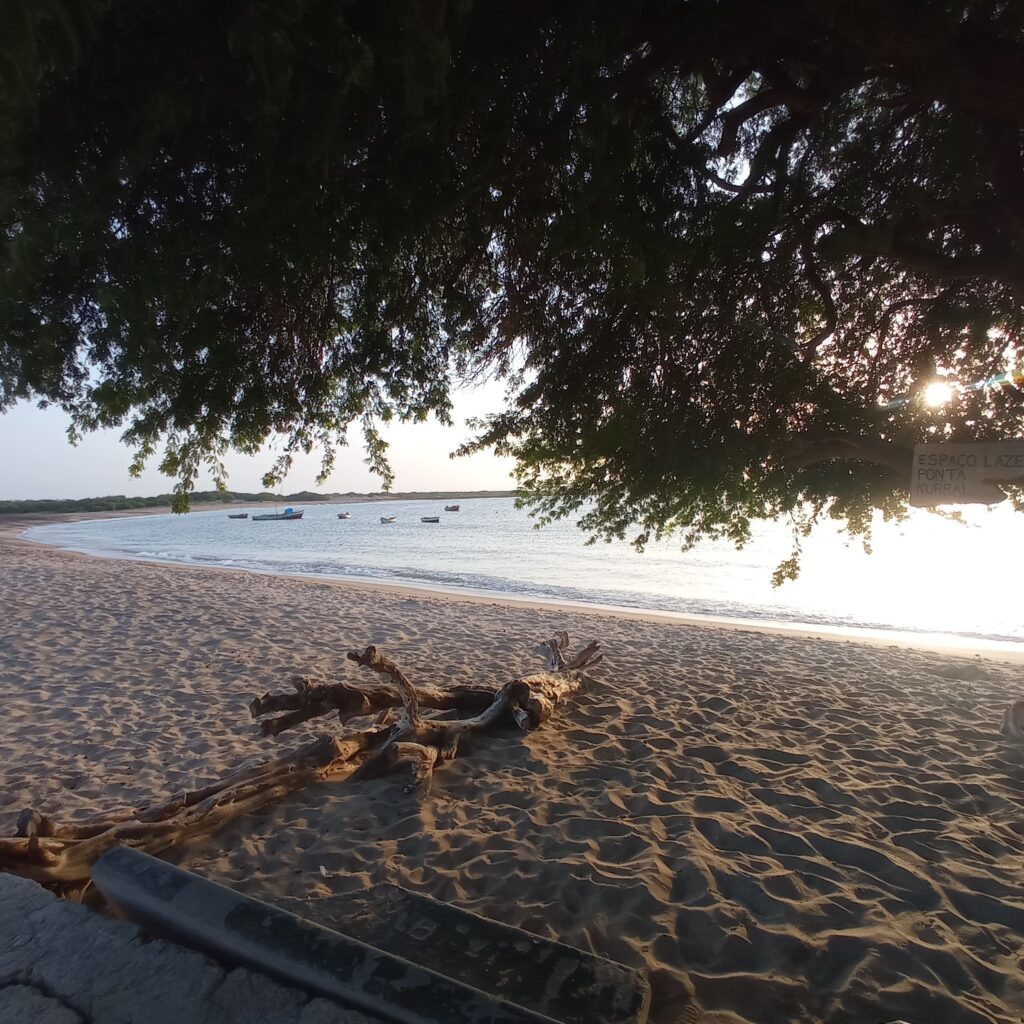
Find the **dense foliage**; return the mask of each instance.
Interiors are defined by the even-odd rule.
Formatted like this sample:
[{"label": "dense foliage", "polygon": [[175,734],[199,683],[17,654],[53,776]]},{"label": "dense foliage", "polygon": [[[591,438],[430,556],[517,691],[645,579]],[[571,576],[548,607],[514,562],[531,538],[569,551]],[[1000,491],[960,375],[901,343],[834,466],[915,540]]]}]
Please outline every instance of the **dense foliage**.
[{"label": "dense foliage", "polygon": [[[510,375],[510,407],[482,426],[479,442],[518,457],[522,482],[545,515],[585,509],[584,524],[597,533],[646,537],[667,528],[744,539],[752,518],[790,513],[803,523],[826,511],[862,533],[875,509],[898,516],[906,502],[906,446],[924,438],[977,439],[1021,436],[1024,402],[1015,381],[1024,301],[1024,5],[1001,2],[636,0],[632,3],[319,0],[44,0],[8,5],[0,43],[0,224],[6,247],[0,274],[0,403],[36,397],[68,408],[79,429],[121,424],[143,459],[164,445],[163,468],[189,486],[204,461],[216,467],[227,445],[252,453],[271,432],[290,439],[272,486],[297,448],[324,447],[327,467],[349,424],[361,424],[371,464],[388,479],[378,425],[392,417],[448,416],[451,381],[488,371]],[[919,396],[938,377],[964,384],[947,404],[932,408]]]}]

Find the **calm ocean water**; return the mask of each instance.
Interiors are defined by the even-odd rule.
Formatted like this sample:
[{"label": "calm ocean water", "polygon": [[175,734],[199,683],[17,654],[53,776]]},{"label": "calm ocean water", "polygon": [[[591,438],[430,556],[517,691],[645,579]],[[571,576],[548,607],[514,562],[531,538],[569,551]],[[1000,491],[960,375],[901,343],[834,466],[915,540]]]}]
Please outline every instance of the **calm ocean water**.
[{"label": "calm ocean water", "polygon": [[[1001,510],[979,514],[976,525],[964,527],[921,512],[901,528],[879,527],[871,556],[827,527],[805,542],[802,578],[773,591],[771,570],[789,551],[789,532],[783,524],[761,524],[752,543],[740,552],[725,543],[709,542],[686,554],[669,542],[653,545],[641,556],[626,543],[588,545],[572,521],[539,529],[510,499],[463,499],[459,513],[443,513],[444,501],[396,501],[308,507],[301,522],[261,522],[228,520],[228,507],[181,516],[151,516],[42,526],[27,532],[30,539],[97,554],[251,570],[403,584],[455,591],[669,612],[717,618],[850,631],[875,630],[948,636],[952,641],[1024,645],[1024,605],[1019,598],[1019,582],[1024,576],[1023,520]],[[439,525],[420,523],[423,515],[441,515]],[[380,515],[397,515],[395,524],[381,525]],[[347,507],[351,520],[337,520],[336,513]]]}]

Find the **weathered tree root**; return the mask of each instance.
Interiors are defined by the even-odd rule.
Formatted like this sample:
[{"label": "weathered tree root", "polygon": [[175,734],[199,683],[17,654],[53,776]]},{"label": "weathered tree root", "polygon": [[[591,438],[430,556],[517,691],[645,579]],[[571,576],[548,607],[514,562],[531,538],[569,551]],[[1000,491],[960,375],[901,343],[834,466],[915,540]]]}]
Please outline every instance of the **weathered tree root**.
[{"label": "weathered tree root", "polygon": [[[377,713],[402,703],[399,692],[391,686],[359,687],[344,683],[320,684],[308,677],[297,676],[292,679],[296,692],[292,694],[266,694],[253,700],[248,707],[253,718],[280,711],[291,712],[260,723],[260,735],[273,737],[302,722],[336,711],[342,724],[355,717]],[[494,688],[471,686],[457,686],[449,689],[434,687],[418,687],[416,693],[421,707],[443,710],[475,711],[486,708],[494,698]]]},{"label": "weathered tree root", "polygon": [[365,778],[408,766],[410,775],[405,792],[416,790],[428,791],[434,768],[438,763],[456,758],[460,741],[466,736],[483,733],[503,724],[514,724],[522,729],[534,728],[549,717],[559,703],[578,691],[584,678],[582,670],[601,661],[597,643],[592,643],[569,662],[563,657],[569,636],[565,632],[538,647],[546,658],[549,671],[505,683],[494,695],[491,704],[474,718],[442,722],[422,718],[419,713],[418,692],[395,663],[371,646],[360,652],[350,651],[347,658],[366,668],[389,677],[399,687],[404,711],[394,724],[389,738],[376,754],[368,757],[353,778]]},{"label": "weathered tree root", "polygon": [[[116,812],[80,823],[61,824],[30,808],[21,812],[15,838],[0,839],[0,869],[33,879],[67,895],[80,892],[89,881],[91,864],[114,845],[128,845],[152,853],[213,832],[224,823],[278,799],[303,786],[348,772],[361,754],[370,754],[351,778],[366,778],[407,767],[411,775],[405,791],[428,788],[436,764],[455,757],[462,738],[508,724],[527,729],[536,727],[553,713],[556,705],[580,689],[586,669],[602,660],[594,642],[572,660],[564,658],[569,639],[565,633],[539,646],[548,663],[546,672],[511,681],[498,688],[460,687],[450,691],[413,687],[400,668],[371,645],[362,652],[350,652],[347,658],[390,679],[394,685],[372,688],[366,703],[354,701],[351,695],[365,692],[348,686],[347,716],[381,710],[377,723],[368,729],[341,737],[324,736],[294,751],[258,765],[241,768],[208,787],[182,793],[151,807]],[[483,710],[473,718],[449,720],[423,718],[420,707]],[[391,709],[401,704],[403,709],[396,719]]]},{"label": "weathered tree root", "polygon": [[114,845],[128,845],[152,854],[214,831],[226,822],[266,805],[309,783],[326,779],[347,770],[353,757],[386,741],[390,731],[381,727],[344,737],[324,736],[288,754],[253,767],[242,769],[203,789],[181,793],[157,805],[133,811],[122,811],[76,824],[60,824],[29,808],[18,819],[16,838],[0,840],[0,868],[63,891],[88,881],[91,864]]},{"label": "weathered tree root", "polygon": [[[267,719],[260,723],[260,735],[272,737],[305,721],[337,711],[339,720],[344,723],[356,717],[378,713],[403,703],[401,688],[392,672],[382,672],[396,685],[356,686],[342,682],[329,684],[317,682],[306,676],[293,676],[294,693],[276,694],[267,693],[250,702],[249,709],[253,719],[285,710],[290,713]],[[460,685],[447,688],[428,686],[415,687],[415,697],[419,708],[473,712],[482,711],[491,705],[497,693],[497,687]],[[580,669],[597,664],[601,659],[597,643],[593,642],[567,662],[563,653],[568,645],[568,635],[564,632],[537,647],[545,657],[547,668],[552,671]],[[349,653],[350,660],[360,662]]]}]

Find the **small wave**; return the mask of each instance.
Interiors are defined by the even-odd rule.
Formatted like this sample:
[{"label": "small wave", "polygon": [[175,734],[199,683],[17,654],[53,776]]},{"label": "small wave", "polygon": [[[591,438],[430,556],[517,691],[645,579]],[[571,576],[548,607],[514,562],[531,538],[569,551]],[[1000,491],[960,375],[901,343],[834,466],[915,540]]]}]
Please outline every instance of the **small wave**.
[{"label": "small wave", "polygon": [[[959,628],[923,626],[912,620],[914,605],[912,599],[892,614],[906,621],[882,621],[874,603],[848,603],[841,592],[824,591],[824,602],[806,596],[784,606],[765,584],[775,561],[762,552],[761,563],[745,552],[742,557],[712,549],[686,556],[662,551],[639,564],[634,553],[609,549],[595,560],[593,548],[582,549],[577,534],[538,533],[507,518],[488,526],[481,517],[460,519],[458,530],[420,531],[418,521],[404,521],[382,535],[375,511],[338,533],[333,515],[328,520],[310,516],[303,530],[289,533],[240,531],[218,513],[192,519],[138,518],[43,526],[26,531],[25,537],[106,556],[166,561],[253,572],[377,582],[493,596],[669,613],[705,618],[831,630],[864,630],[897,635],[906,633],[1018,644],[1024,640],[1006,614],[966,613]],[[496,504],[481,511],[492,518],[500,513]],[[844,614],[846,606],[857,609],[857,614]],[[799,596],[798,589],[779,596]]]},{"label": "small wave", "polygon": [[954,631],[825,614],[795,607],[772,607],[718,600],[657,597],[647,594],[596,587],[580,588],[478,573],[430,570],[412,566],[386,567],[338,562],[277,560],[236,560],[193,555],[188,561],[265,573],[376,582],[427,587],[432,589],[576,604],[679,614],[712,619],[749,621],[793,627],[814,627],[843,630],[849,629],[898,634],[908,632],[939,636],[952,635],[974,640],[1020,643],[1021,637],[978,631]]}]

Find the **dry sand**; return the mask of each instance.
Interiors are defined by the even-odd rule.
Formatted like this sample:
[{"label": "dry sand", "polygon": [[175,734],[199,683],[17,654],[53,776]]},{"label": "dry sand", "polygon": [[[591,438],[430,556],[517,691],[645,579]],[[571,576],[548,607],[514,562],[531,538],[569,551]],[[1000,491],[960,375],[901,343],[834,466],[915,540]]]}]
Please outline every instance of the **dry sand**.
[{"label": "dry sand", "polygon": [[567,711],[536,733],[481,739],[438,772],[426,801],[402,795],[400,779],[329,783],[307,790],[171,855],[176,862],[264,899],[302,897],[314,918],[321,898],[392,881],[650,971],[655,1000],[653,1019],[662,1023],[878,1022],[899,1016],[923,1024],[1019,1022],[1024,1018],[1024,748],[997,735],[1003,707],[1024,694],[1020,665],[940,653],[497,604],[275,577],[97,559],[20,542],[8,530],[0,545],[0,830],[10,835],[18,809],[30,804],[67,818],[144,802],[204,783],[255,754],[270,755],[333,726],[322,718],[271,741],[257,737],[245,706],[255,694],[286,688],[291,672],[359,679],[344,650],[376,642],[422,682],[502,680],[533,668],[532,643],[563,627],[581,641],[597,637],[607,653],[591,684]]}]

